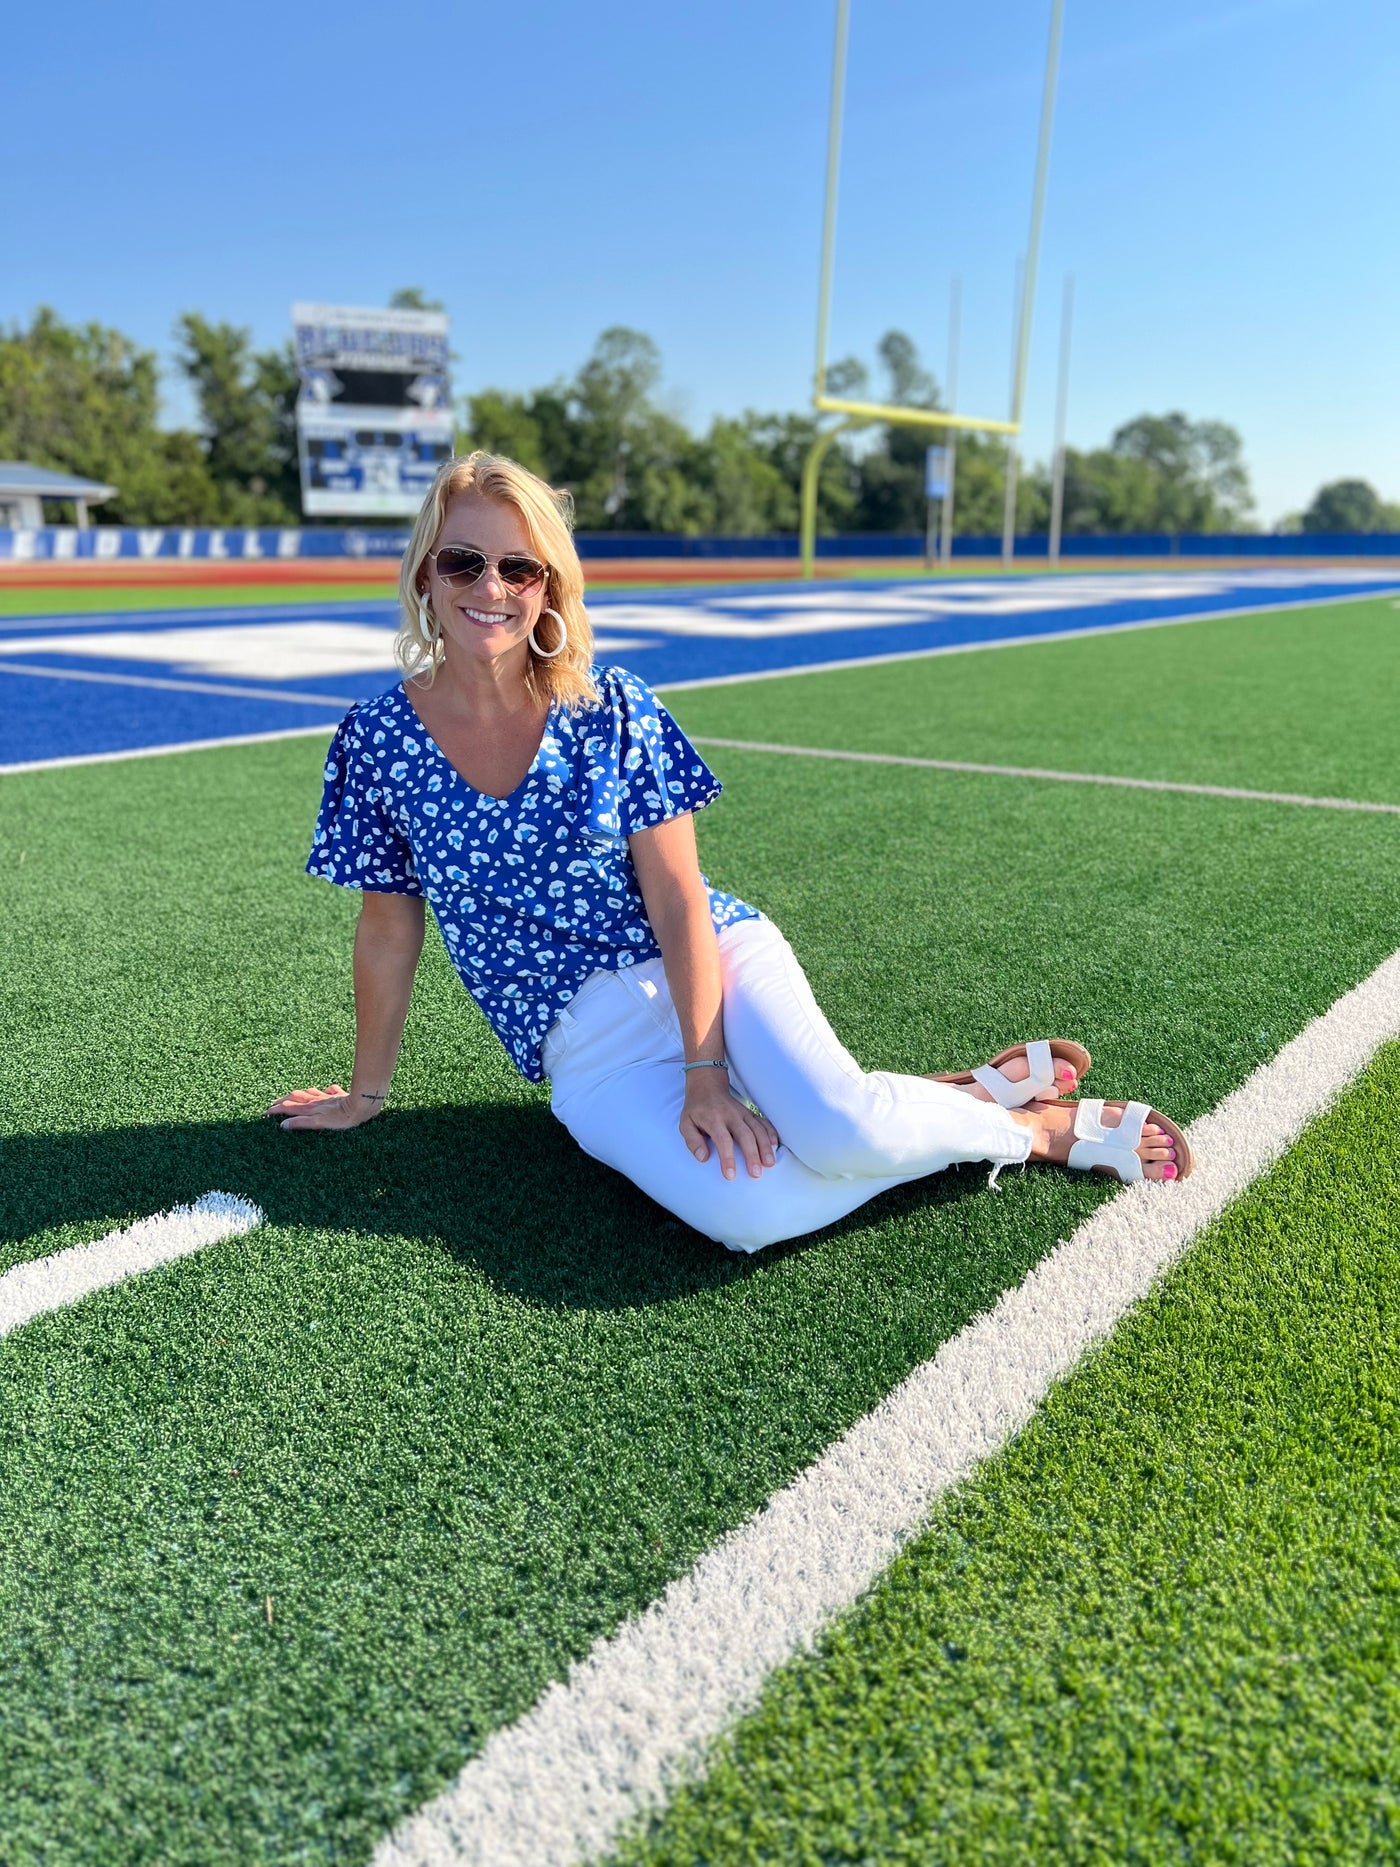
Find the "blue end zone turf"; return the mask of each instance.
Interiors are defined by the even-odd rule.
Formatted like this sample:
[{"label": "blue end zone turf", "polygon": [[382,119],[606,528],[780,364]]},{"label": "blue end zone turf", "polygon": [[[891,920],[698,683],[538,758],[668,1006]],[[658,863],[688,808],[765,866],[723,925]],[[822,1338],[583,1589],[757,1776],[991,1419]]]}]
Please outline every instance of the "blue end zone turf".
[{"label": "blue end zone turf", "polygon": [[[0,622],[0,768],[330,726],[356,700],[393,684],[392,640],[396,613],[393,603],[360,601],[10,618]],[[1125,573],[956,580],[894,580],[639,594],[602,592],[589,600],[600,662],[620,662],[657,687],[972,645],[1386,592],[1400,588],[1400,571],[1243,572],[1239,573]]]}]

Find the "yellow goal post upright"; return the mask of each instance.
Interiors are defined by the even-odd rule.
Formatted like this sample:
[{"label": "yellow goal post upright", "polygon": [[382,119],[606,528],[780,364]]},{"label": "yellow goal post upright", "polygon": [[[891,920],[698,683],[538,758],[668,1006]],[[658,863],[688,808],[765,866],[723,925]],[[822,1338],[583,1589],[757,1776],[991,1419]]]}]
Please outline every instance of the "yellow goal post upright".
[{"label": "yellow goal post upright", "polygon": [[[1020,432],[1061,33],[1063,0],[1051,0],[1051,22],[1044,78],[1029,240],[1015,331],[1010,418],[1005,420],[868,402],[826,394],[826,380],[840,144],[850,0],[838,0],[828,140],[817,329],[817,347],[813,405],[815,412],[842,416],[840,422],[817,435],[803,462],[800,509],[802,577],[814,577],[818,478],[823,457],[837,436],[872,423],[1002,434],[1008,436],[1008,487],[1014,486],[1015,440]],[[1004,534],[1003,558],[1012,555]],[[1014,525],[1010,491],[1006,502]]]}]

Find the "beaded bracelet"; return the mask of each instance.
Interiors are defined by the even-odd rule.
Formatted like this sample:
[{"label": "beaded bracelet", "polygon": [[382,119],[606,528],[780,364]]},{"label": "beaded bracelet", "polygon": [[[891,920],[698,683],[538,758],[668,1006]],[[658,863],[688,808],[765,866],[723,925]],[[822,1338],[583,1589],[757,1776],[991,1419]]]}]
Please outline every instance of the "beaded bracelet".
[{"label": "beaded bracelet", "polygon": [[697,1068],[708,1067],[716,1067],[728,1069],[727,1060],[703,1060],[695,1062],[687,1063],[682,1066],[684,1073]]}]

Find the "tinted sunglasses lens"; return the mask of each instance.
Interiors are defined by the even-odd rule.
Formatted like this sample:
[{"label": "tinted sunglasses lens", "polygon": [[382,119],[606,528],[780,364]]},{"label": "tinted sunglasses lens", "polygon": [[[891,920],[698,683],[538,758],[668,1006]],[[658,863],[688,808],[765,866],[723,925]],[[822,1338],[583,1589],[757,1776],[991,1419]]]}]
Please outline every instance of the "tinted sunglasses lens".
[{"label": "tinted sunglasses lens", "polygon": [[463,580],[474,582],[480,578],[486,567],[487,560],[482,553],[465,548],[447,547],[438,552],[435,559],[438,575],[445,581],[453,582]]},{"label": "tinted sunglasses lens", "polygon": [[542,581],[546,573],[546,567],[532,558],[523,556],[505,556],[498,563],[498,574],[503,584],[513,592],[520,593],[533,588]]}]

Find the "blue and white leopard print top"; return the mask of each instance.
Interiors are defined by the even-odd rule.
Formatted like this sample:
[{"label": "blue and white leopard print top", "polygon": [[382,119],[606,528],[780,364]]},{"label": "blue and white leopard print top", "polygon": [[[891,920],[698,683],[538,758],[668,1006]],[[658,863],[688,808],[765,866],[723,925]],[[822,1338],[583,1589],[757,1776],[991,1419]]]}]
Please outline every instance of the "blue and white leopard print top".
[{"label": "blue and white leopard print top", "polygon": [[[527,775],[507,798],[491,798],[466,783],[422,726],[401,685],[353,708],[335,733],[327,758],[323,798],[307,871],[346,887],[424,897],[433,909],[452,963],[524,1078],[543,1081],[540,1045],[558,1013],[595,970],[615,970],[660,956],[627,846],[627,835],[705,806],[721,794],[721,784],[644,681],[620,667],[592,668],[602,704],[571,713],[557,701],[551,706],[539,751]],[[763,917],[756,908],[707,884],[714,926]]]}]

